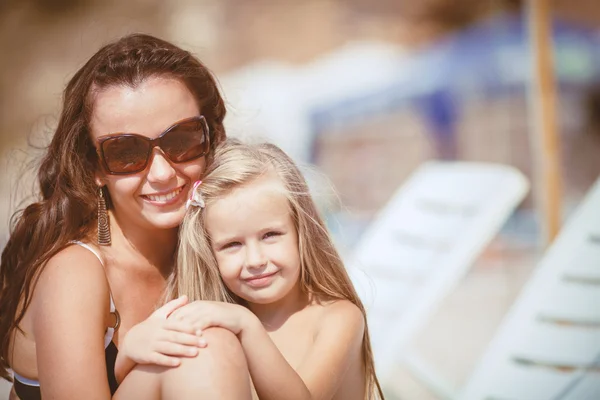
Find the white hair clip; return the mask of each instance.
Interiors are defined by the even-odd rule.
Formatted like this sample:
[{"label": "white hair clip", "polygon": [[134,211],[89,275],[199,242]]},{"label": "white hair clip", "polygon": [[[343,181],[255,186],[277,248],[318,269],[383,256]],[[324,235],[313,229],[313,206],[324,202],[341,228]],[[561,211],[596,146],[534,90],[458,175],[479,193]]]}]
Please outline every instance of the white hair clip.
[{"label": "white hair clip", "polygon": [[190,198],[187,200],[186,205],[186,209],[187,209],[191,206],[193,206],[203,208],[205,207],[205,203],[202,194],[197,190],[200,185],[203,181],[199,180],[194,183],[190,194]]}]

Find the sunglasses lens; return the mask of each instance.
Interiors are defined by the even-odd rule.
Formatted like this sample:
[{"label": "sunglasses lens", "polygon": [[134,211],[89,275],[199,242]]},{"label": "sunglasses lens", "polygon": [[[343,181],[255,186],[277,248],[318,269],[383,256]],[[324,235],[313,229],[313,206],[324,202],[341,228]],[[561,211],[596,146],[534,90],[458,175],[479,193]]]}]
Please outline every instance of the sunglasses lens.
[{"label": "sunglasses lens", "polygon": [[205,129],[205,126],[201,120],[193,120],[191,121],[183,122],[173,128],[161,138],[161,149],[169,158],[172,162],[179,163],[186,162],[205,155],[208,151],[209,144],[207,139],[208,135]]},{"label": "sunglasses lens", "polygon": [[144,169],[148,160],[149,149],[150,143],[141,138],[132,136],[120,136],[105,140],[102,144],[102,150],[107,167],[110,172],[120,174],[133,173],[138,172]]}]

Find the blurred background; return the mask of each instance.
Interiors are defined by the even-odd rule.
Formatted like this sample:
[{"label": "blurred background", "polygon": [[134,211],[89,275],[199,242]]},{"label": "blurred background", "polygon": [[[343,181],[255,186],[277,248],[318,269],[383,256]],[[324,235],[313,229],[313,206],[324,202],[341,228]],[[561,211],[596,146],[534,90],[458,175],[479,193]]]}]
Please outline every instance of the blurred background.
[{"label": "blurred background", "polygon": [[[446,297],[410,345],[456,388],[464,385],[500,323],[547,247],[548,222],[539,198],[547,195],[540,179],[539,148],[536,137],[536,96],[529,31],[532,18],[527,2],[516,0],[302,0],[129,0],[1,0],[0,5],[0,211],[0,239],[6,241],[11,213],[34,194],[35,166],[44,145],[48,143],[60,109],[61,92],[69,79],[100,46],[126,33],[145,32],[167,39],[196,54],[217,76],[229,109],[226,124],[229,135],[276,142],[308,169],[307,175],[342,253],[349,256],[365,229],[394,193],[418,167],[431,160],[494,162],[518,168],[529,180],[532,189],[450,295]],[[557,133],[557,180],[561,181],[556,208],[560,222],[568,218],[599,175],[600,162],[600,3],[596,0],[550,0],[550,71],[554,87],[547,93],[556,94],[555,113],[547,117]],[[436,399],[436,395],[400,363],[383,383],[389,398]]]}]

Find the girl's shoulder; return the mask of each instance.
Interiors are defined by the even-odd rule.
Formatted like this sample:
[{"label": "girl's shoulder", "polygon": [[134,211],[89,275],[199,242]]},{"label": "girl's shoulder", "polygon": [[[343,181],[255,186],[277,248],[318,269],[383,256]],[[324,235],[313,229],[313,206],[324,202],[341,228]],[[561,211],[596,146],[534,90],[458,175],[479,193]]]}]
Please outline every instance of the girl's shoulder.
[{"label": "girl's shoulder", "polygon": [[333,325],[346,327],[350,329],[354,329],[362,331],[364,330],[365,318],[363,313],[360,308],[349,300],[328,300],[315,302],[312,306],[317,313],[320,328],[327,328]]},{"label": "girl's shoulder", "polygon": [[321,312],[330,313],[335,313],[356,312],[362,314],[360,308],[355,304],[349,300],[345,299],[334,299],[318,297],[315,297],[310,300],[310,307],[314,307],[321,310]]}]

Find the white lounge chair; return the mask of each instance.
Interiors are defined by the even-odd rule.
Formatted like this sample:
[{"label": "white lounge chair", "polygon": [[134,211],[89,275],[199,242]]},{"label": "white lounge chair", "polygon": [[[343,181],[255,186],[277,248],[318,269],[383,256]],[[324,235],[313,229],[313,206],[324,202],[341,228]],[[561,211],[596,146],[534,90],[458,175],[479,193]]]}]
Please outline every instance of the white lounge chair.
[{"label": "white lounge chair", "polygon": [[529,185],[524,176],[512,167],[494,164],[463,162],[428,162],[421,167],[401,186],[362,237],[348,264],[350,274],[367,309],[376,366],[380,379],[386,381],[395,364],[405,362],[422,379],[435,379],[417,356],[409,353],[407,347],[413,337],[430,317],[440,302],[456,285],[526,195]]},{"label": "white lounge chair", "polygon": [[598,180],[543,257],[502,323],[460,396],[463,400],[503,399],[520,400],[591,400],[600,399],[600,180]]}]

